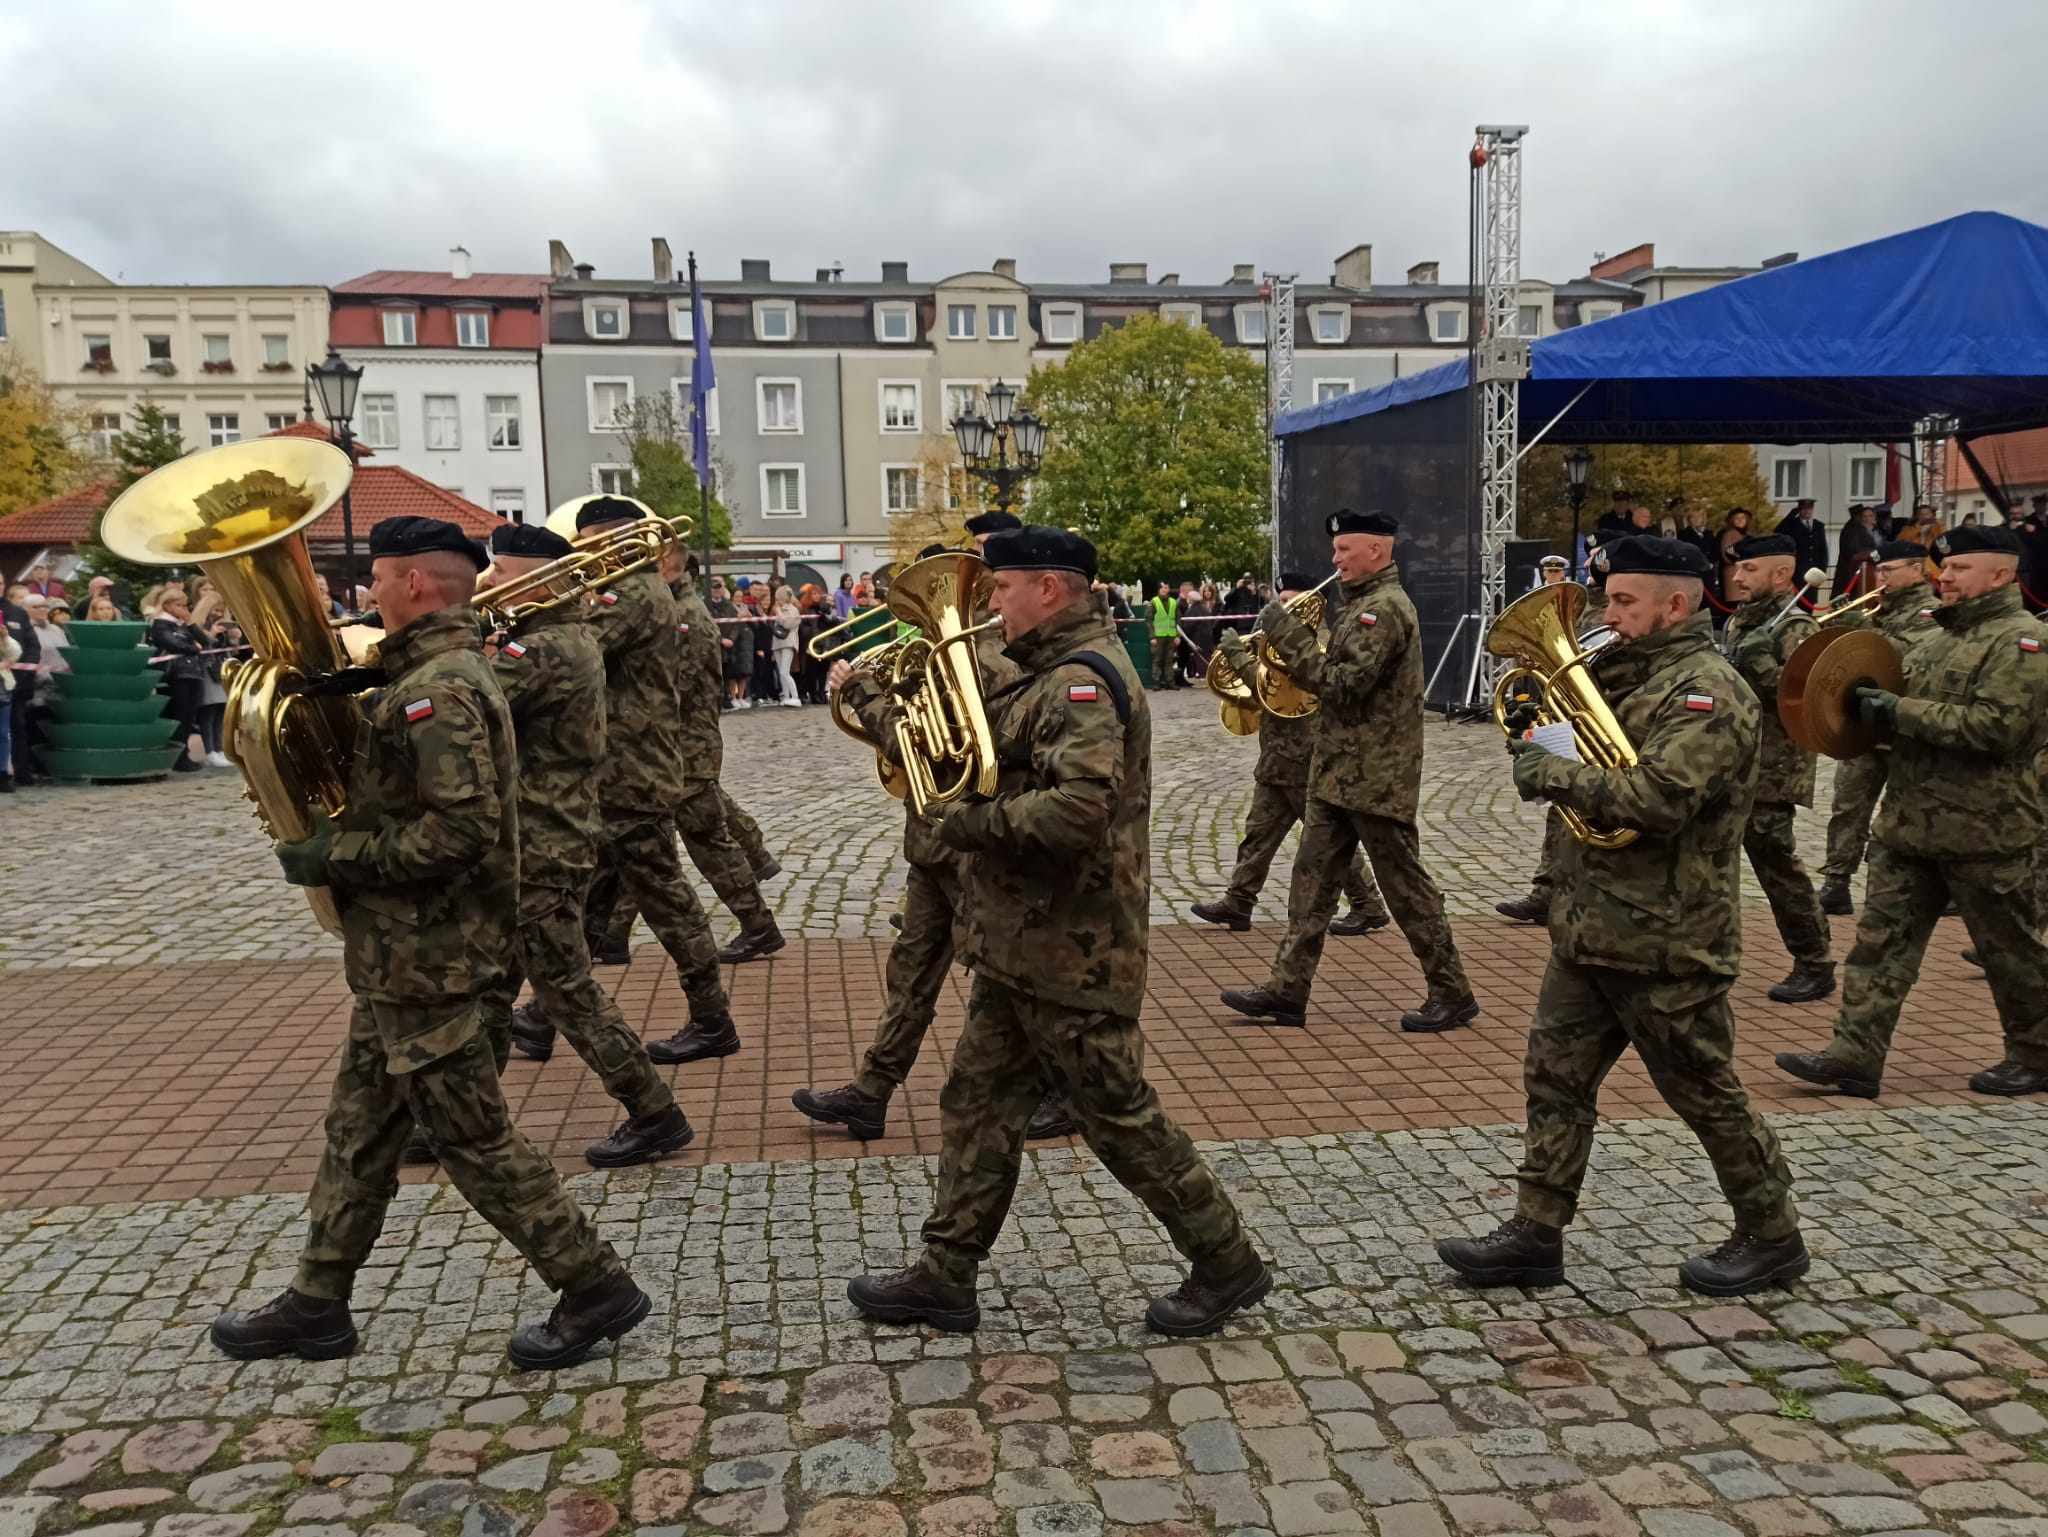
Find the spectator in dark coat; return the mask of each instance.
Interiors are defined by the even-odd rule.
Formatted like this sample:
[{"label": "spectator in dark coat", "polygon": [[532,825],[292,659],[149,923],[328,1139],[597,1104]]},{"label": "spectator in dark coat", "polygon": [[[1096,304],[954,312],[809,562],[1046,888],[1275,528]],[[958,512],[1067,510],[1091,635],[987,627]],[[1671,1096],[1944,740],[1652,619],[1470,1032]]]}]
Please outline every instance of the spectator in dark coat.
[{"label": "spectator in dark coat", "polygon": [[2022,597],[2029,612],[2042,613],[2048,605],[2048,561],[2048,492],[2031,496],[2029,507],[2023,512],[2015,507],[2013,520],[2022,546]]},{"label": "spectator in dark coat", "polygon": [[1776,532],[1790,537],[1795,543],[1795,581],[1803,580],[1807,570],[1817,568],[1825,572],[1829,566],[1829,544],[1824,526],[1816,520],[1814,502],[1810,499],[1801,499],[1795,503],[1790,516],[1781,522]]},{"label": "spectator in dark coat", "polygon": [[207,659],[201,655],[210,645],[208,634],[192,622],[189,599],[183,588],[174,584],[166,588],[159,599],[160,613],[151,623],[148,639],[154,654],[169,657],[162,665],[169,685],[172,714],[177,723],[178,739],[184,750],[173,766],[175,772],[197,772],[204,768],[204,747],[200,737],[199,717],[207,674]]},{"label": "spectator in dark coat", "polygon": [[1874,557],[1880,540],[1877,524],[1878,510],[1874,504],[1853,506],[1840,540],[1838,563],[1834,575],[1831,598],[1839,598],[1845,594],[1860,596],[1868,590],[1875,577],[1865,568]]}]

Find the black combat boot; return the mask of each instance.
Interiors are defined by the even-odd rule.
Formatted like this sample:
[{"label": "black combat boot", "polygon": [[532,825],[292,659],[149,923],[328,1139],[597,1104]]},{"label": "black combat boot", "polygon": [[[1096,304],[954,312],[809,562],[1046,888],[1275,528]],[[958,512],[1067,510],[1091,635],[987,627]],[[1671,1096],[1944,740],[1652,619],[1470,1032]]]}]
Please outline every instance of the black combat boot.
[{"label": "black combat boot", "polygon": [[643,1321],[652,1308],[651,1300],[623,1270],[613,1278],[575,1293],[563,1293],[545,1322],[524,1327],[510,1337],[507,1354],[519,1370],[549,1370],[569,1366],[588,1358],[606,1341],[619,1339]]},{"label": "black combat boot", "polygon": [[1439,1033],[1468,1024],[1478,1016],[1479,1008],[1475,998],[1468,995],[1460,1000],[1428,1000],[1421,1009],[1404,1013],[1400,1021],[1403,1031],[1411,1033]]},{"label": "black combat boot", "polygon": [[1824,914],[1840,916],[1854,915],[1855,909],[1847,877],[1826,877],[1818,893],[1819,902]]},{"label": "black combat boot", "polygon": [[803,1087],[792,1094],[792,1103],[799,1112],[814,1120],[827,1124],[842,1125],[856,1138],[865,1141],[878,1139],[884,1135],[888,1100],[867,1095],[856,1086],[850,1084],[841,1088],[821,1091]]},{"label": "black combat boot", "polygon": [[1548,898],[1533,890],[1527,895],[1495,904],[1495,912],[1514,921],[1533,924],[1544,924],[1549,921],[1550,903]]},{"label": "black combat boot", "polygon": [[604,1139],[588,1146],[584,1154],[589,1163],[598,1168],[623,1167],[650,1162],[682,1149],[694,1139],[694,1130],[679,1107],[673,1104],[650,1115],[630,1117]]},{"label": "black combat boot", "polygon": [[1437,1255],[1464,1280],[1481,1287],[1504,1285],[1537,1286],[1562,1284],[1564,1277],[1562,1229],[1542,1224],[1517,1214],[1483,1238],[1447,1238],[1436,1241]]},{"label": "black combat boot", "polygon": [[977,1328],[981,1317],[973,1290],[949,1285],[932,1276],[922,1264],[916,1264],[890,1275],[857,1277],[847,1284],[848,1300],[864,1315],[884,1323],[901,1324],[927,1323],[944,1331],[967,1332]]},{"label": "black combat boot", "polygon": [[1880,1089],[1882,1075],[1851,1067],[1822,1053],[1778,1053],[1774,1059],[1777,1067],[1792,1076],[1813,1084],[1837,1089],[1846,1096],[1876,1099]]},{"label": "black combat boot", "polygon": [[1690,1257],[1679,1266],[1679,1284],[1696,1293],[1719,1297],[1738,1296],[1795,1280],[1808,1272],[1812,1262],[1799,1232],[1778,1240],[1762,1240],[1739,1231],[1711,1253]]},{"label": "black combat boot", "polygon": [[589,948],[593,965],[600,966],[623,966],[631,964],[630,944],[625,940],[614,942],[602,935],[591,938]]},{"label": "black combat boot", "polygon": [[1982,1094],[2009,1097],[2048,1092],[2048,1070],[2029,1067],[2012,1060],[2007,1059],[1972,1076],[1969,1081],[1970,1090]]},{"label": "black combat boot", "polygon": [[1152,1300],[1147,1309],[1146,1323],[1154,1332],[1173,1337],[1197,1337],[1217,1332],[1232,1313],[1259,1303],[1271,1289],[1272,1275],[1265,1262],[1255,1255],[1226,1272],[1205,1275],[1198,1266],[1176,1290]]},{"label": "black combat boot", "polygon": [[1345,937],[1362,935],[1387,926],[1391,920],[1389,915],[1384,912],[1375,914],[1354,905],[1344,915],[1332,919],[1327,926],[1326,932],[1332,936]]},{"label": "black combat boot", "polygon": [[1799,961],[1784,980],[1768,989],[1767,996],[1773,1001],[1784,1003],[1802,1003],[1820,1000],[1834,993],[1836,986],[1835,964],[1831,961],[1817,962]]},{"label": "black combat boot", "polygon": [[1079,1129],[1064,1091],[1054,1088],[1045,1092],[1027,1127],[1027,1140],[1037,1140],[1072,1135]]},{"label": "black combat boot", "polygon": [[726,1013],[711,1019],[695,1020],[685,1029],[664,1040],[651,1043],[645,1048],[650,1061],[665,1065],[733,1055],[740,1050],[740,1038],[730,1014]]},{"label": "black combat boot", "polygon": [[1264,987],[1224,990],[1220,995],[1222,1002],[1232,1010],[1253,1020],[1268,1021],[1278,1025],[1299,1027],[1305,1025],[1305,1004],[1291,1001]]},{"label": "black combat boot", "polygon": [[1232,906],[1226,901],[1213,901],[1193,904],[1190,909],[1191,914],[1206,922],[1223,926],[1235,932],[1248,931],[1252,923],[1252,915],[1248,912]]},{"label": "black combat boot", "polygon": [[291,1355],[310,1362],[350,1356],[357,1347],[358,1337],[347,1302],[313,1298],[289,1288],[266,1304],[247,1312],[223,1312],[210,1328],[213,1342],[228,1357],[245,1360]]},{"label": "black combat boot", "polygon": [[510,1044],[525,1058],[539,1062],[547,1062],[553,1054],[556,1032],[535,1002],[517,1006],[512,1012],[509,1029]]},{"label": "black combat boot", "polygon": [[717,955],[721,964],[739,964],[764,958],[784,948],[787,942],[772,916],[763,927],[744,931],[727,944]]}]

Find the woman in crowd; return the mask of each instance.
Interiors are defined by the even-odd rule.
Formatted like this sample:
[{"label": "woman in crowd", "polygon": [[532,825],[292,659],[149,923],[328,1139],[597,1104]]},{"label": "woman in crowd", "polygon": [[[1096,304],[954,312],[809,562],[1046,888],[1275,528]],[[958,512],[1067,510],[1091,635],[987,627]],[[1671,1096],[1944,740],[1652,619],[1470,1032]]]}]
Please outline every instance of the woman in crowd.
[{"label": "woman in crowd", "polygon": [[222,750],[222,731],[226,699],[222,676],[223,650],[227,643],[228,622],[220,595],[210,582],[202,582],[200,594],[194,609],[192,622],[206,637],[205,673],[202,678],[198,723],[206,764],[224,769],[232,766]]},{"label": "woman in crowd", "polygon": [[103,590],[94,593],[89,602],[84,618],[87,622],[100,622],[117,621],[122,617],[112,598]]},{"label": "woman in crowd", "polygon": [[721,582],[714,585],[714,594],[720,601],[714,602],[713,613],[725,622],[720,624],[722,642],[726,642],[725,673],[730,696],[729,707],[736,710],[750,708],[749,688],[754,669],[755,645],[754,625],[745,621],[751,613],[741,606],[736,596],[728,596]]},{"label": "woman in crowd", "polygon": [[832,596],[832,604],[835,622],[847,619],[853,611],[854,602],[852,577],[850,573],[841,573],[837,587]]},{"label": "woman in crowd", "polygon": [[793,591],[785,584],[775,587],[770,629],[774,664],[777,670],[782,706],[800,708],[803,702],[799,696],[795,675],[795,666],[802,616]]},{"label": "woman in crowd", "polygon": [[[817,636],[836,622],[836,595],[830,595],[807,583],[799,593],[799,607],[803,615],[798,638],[797,673],[800,696],[808,703],[821,704],[826,702],[826,687],[829,665],[811,657],[811,645]],[[850,606],[850,584],[846,589]]]},{"label": "woman in crowd", "polygon": [[148,642],[155,654],[166,658],[162,664],[168,682],[173,716],[177,723],[178,740],[186,747],[172,768],[177,772],[202,771],[205,751],[199,728],[199,716],[203,701],[207,659],[200,654],[210,645],[206,633],[193,622],[191,604],[183,587],[171,582],[153,594],[158,611],[149,628]]},{"label": "woman in crowd", "polygon": [[13,793],[15,789],[14,754],[12,738],[13,702],[16,697],[16,667],[22,655],[21,645],[4,626],[0,626],[0,793]]}]

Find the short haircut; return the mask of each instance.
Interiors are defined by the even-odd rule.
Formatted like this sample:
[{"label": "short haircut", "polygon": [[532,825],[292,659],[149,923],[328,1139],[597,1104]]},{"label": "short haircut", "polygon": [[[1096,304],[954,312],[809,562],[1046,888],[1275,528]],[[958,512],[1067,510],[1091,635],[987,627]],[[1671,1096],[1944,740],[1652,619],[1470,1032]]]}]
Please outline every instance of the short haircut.
[{"label": "short haircut", "polygon": [[1653,577],[1657,598],[1660,605],[1674,592],[1685,594],[1691,607],[1697,608],[1703,596],[1703,583],[1700,577],[1678,574],[1658,574]]},{"label": "short haircut", "polygon": [[474,561],[466,554],[445,550],[434,550],[398,557],[408,568],[417,570],[442,594],[451,598],[466,597],[475,591],[479,573]]},{"label": "short haircut", "polygon": [[1078,572],[1059,570],[1052,573],[1059,578],[1062,590],[1070,597],[1080,596],[1088,593],[1092,590],[1090,578]]}]

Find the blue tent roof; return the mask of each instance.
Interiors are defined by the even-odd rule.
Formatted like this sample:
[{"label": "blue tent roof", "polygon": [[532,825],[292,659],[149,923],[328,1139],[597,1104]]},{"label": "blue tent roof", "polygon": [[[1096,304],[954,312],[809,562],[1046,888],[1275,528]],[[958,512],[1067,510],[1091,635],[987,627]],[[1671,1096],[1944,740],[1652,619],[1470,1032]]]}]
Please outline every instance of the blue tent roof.
[{"label": "blue tent roof", "polygon": [[[1521,428],[1530,435],[1570,405],[1550,441],[1806,442],[1899,440],[1912,436],[1914,422],[1931,414],[1955,415],[1966,433],[2048,425],[2048,229],[1997,213],[1975,212],[1749,277],[1535,341],[1520,398]],[[1462,358],[1416,375],[1279,416],[1274,431],[1290,437],[1466,389],[1467,360]]]}]

